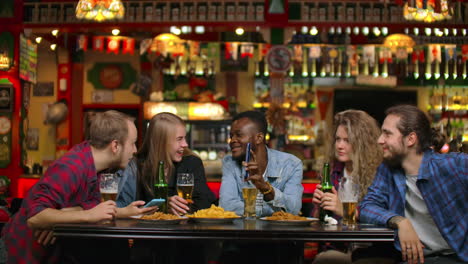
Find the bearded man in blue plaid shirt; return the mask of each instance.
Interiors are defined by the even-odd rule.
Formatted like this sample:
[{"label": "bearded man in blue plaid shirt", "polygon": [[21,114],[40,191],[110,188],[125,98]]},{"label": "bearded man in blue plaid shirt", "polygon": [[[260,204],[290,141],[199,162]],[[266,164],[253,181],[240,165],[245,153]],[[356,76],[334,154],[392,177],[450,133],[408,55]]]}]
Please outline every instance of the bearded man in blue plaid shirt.
[{"label": "bearded man in blue plaid shirt", "polygon": [[382,126],[382,133],[378,140],[384,151],[384,163],[379,167],[373,183],[369,188],[368,193],[360,205],[360,221],[369,223],[385,225],[395,230],[395,247],[401,251],[403,261],[410,263],[464,263],[468,262],[467,223],[468,206],[467,201],[468,193],[468,155],[461,153],[437,154],[431,150],[432,140],[432,133],[429,120],[425,114],[415,106],[403,105],[389,108],[386,112],[387,115]]}]

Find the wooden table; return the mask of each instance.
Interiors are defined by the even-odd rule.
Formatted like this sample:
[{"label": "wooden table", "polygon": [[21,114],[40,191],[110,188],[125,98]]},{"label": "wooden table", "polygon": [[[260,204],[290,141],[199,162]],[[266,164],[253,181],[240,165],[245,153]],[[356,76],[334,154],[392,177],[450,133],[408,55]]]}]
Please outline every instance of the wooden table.
[{"label": "wooden table", "polygon": [[228,224],[196,224],[188,220],[176,225],[159,225],[132,219],[123,219],[111,224],[67,224],[57,225],[54,229],[54,233],[57,238],[58,243],[65,243],[70,247],[74,247],[74,241],[80,240],[99,241],[99,239],[113,240],[122,239],[140,239],[152,241],[201,241],[246,241],[253,244],[276,241],[285,242],[294,242],[297,247],[297,259],[288,263],[302,263],[303,241],[346,242],[376,242],[393,241],[394,234],[392,230],[370,225],[359,225],[353,229],[340,225],[325,225],[315,222],[307,226],[296,226],[274,225],[262,220],[247,220],[238,219]]}]

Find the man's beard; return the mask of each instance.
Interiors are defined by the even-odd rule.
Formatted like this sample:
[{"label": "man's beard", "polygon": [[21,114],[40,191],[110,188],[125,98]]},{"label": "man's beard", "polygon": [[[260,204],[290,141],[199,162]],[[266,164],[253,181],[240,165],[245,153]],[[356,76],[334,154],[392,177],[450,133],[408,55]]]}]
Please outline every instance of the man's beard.
[{"label": "man's beard", "polygon": [[387,158],[385,157],[383,158],[383,162],[389,166],[391,168],[395,168],[393,169],[400,168],[401,168],[402,164],[405,154],[400,152],[398,153],[393,153],[393,155],[392,156]]},{"label": "man's beard", "polygon": [[241,155],[237,156],[239,157],[234,157],[233,155],[233,158],[236,162],[238,165],[242,166],[242,162],[243,162],[245,158],[245,154]]}]

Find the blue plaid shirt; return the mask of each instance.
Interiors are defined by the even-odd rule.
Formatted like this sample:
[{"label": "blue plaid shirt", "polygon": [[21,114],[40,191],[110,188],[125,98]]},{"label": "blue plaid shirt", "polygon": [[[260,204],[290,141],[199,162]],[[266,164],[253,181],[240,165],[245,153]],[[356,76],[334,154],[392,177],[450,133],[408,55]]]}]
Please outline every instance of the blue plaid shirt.
[{"label": "blue plaid shirt", "polygon": [[[468,227],[467,223],[468,205],[468,155],[461,153],[437,154],[431,151],[426,151],[419,169],[417,185],[426,203],[428,210],[441,234],[462,261],[468,261]],[[395,216],[404,216],[406,183],[406,177],[403,170],[393,170],[383,164],[379,168],[373,183],[369,188],[367,194],[361,203],[360,221],[375,224],[386,225],[388,220]],[[397,249],[401,250],[396,230],[395,233],[395,245]]]}]

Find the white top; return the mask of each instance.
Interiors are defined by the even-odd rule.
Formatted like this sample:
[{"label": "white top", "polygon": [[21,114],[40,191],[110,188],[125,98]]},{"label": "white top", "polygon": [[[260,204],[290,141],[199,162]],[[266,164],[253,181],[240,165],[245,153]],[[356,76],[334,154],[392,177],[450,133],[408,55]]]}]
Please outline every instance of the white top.
[{"label": "white top", "polygon": [[428,211],[426,204],[416,184],[417,179],[417,175],[406,175],[406,188],[407,186],[405,197],[405,217],[409,219],[424,246],[424,255],[427,255],[435,253],[449,254],[453,253],[453,251],[442,236],[434,222],[432,217]]},{"label": "white top", "polygon": [[347,172],[345,168],[343,176],[340,181],[339,197],[342,203],[343,202],[357,202],[359,197],[359,184],[354,183],[351,179],[349,174]]}]

